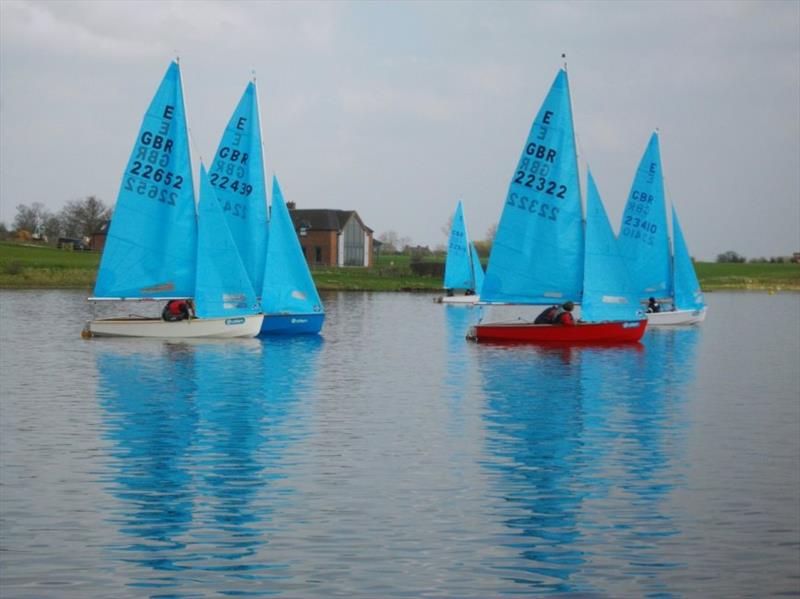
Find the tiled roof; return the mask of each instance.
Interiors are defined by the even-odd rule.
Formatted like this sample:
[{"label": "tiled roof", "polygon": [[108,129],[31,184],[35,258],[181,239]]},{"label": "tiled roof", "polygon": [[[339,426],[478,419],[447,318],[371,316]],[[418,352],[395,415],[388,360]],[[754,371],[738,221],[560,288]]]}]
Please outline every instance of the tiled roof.
[{"label": "tiled roof", "polygon": [[321,209],[293,209],[289,211],[294,225],[297,229],[303,222],[313,230],[334,231],[341,232],[344,227],[351,216],[355,215],[360,224],[368,231],[372,233],[372,229],[366,226],[355,211],[349,210]]}]

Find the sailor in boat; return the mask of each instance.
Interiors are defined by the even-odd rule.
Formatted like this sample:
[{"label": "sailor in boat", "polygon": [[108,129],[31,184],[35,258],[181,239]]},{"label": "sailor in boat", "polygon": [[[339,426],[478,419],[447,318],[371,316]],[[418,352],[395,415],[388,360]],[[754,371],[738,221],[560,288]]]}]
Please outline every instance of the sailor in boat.
[{"label": "sailor in boat", "polygon": [[661,312],[661,305],[654,297],[650,297],[648,301],[647,313],[656,313]]},{"label": "sailor in boat", "polygon": [[168,302],[162,311],[162,319],[169,322],[174,322],[192,318],[195,317],[194,308],[192,300],[174,299]]},{"label": "sailor in boat", "polygon": [[574,326],[576,323],[572,315],[574,304],[572,301],[568,301],[560,306],[554,305],[547,308],[535,318],[534,324],[559,324],[565,326]]}]

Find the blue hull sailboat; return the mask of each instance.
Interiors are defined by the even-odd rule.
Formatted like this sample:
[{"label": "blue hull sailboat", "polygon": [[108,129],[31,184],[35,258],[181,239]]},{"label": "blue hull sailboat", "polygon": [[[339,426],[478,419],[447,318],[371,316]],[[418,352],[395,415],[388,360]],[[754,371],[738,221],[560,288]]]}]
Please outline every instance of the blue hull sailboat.
[{"label": "blue hull sailboat", "polygon": [[101,260],[92,300],[141,301],[194,300],[196,317],[174,322],[143,316],[94,319],[87,324],[84,336],[166,337],[171,338],[209,337],[253,337],[259,332],[262,318],[256,299],[236,252],[230,252],[232,240],[214,198],[209,212],[208,207],[213,190],[203,182],[198,222],[180,70],[176,61],[171,63],[146,113],[125,171]]},{"label": "blue hull sailboat", "polygon": [[673,240],[673,253],[670,249],[658,133],[654,131],[639,164],[623,214],[619,235],[619,243],[630,269],[640,302],[646,304],[651,297],[670,308],[647,314],[649,323],[656,326],[696,324],[704,320],[706,312],[703,296],[687,249],[674,206],[672,212]]},{"label": "blue hull sailboat", "polygon": [[543,305],[570,301],[583,304],[583,320],[572,326],[538,324],[518,318],[510,321],[481,323],[471,328],[468,337],[478,341],[512,342],[613,343],[638,341],[643,335],[647,322],[629,294],[626,267],[622,261],[593,180],[590,175],[587,202],[587,224],[584,232],[577,158],[567,72],[561,69],[533,123],[509,188],[491,253],[481,296],[481,304]]},{"label": "blue hull sailboat", "polygon": [[257,89],[254,81],[249,83],[228,123],[217,150],[211,176],[231,230],[254,288],[260,292],[264,318],[260,334],[296,334],[319,333],[324,321],[324,310],[297,238],[291,219],[281,196],[277,180],[273,180],[272,212],[268,216],[264,157]]},{"label": "blue hull sailboat", "polygon": [[310,272],[276,176],[273,176],[273,184],[269,239],[263,281],[261,300],[265,315],[261,334],[315,334],[320,332],[324,322],[325,315],[322,303]]},{"label": "blue hull sailboat", "polygon": [[[484,278],[484,271],[474,245],[469,238],[463,211],[462,203],[459,199],[451,224],[445,267],[443,286],[447,292],[447,296],[436,299],[441,303],[471,305],[478,302]],[[457,289],[462,289],[466,292],[460,296],[454,293]]]}]

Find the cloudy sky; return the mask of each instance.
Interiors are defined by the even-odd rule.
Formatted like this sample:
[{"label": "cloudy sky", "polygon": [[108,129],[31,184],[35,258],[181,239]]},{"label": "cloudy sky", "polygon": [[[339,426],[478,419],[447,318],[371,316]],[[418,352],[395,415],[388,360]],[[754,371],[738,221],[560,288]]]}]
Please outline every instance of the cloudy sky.
[{"label": "cloudy sky", "polygon": [[618,223],[637,164],[653,129],[659,127],[668,199],[676,204],[692,255],[704,260],[730,249],[749,257],[783,255],[800,250],[800,2],[343,2],[55,2],[1,0],[0,5],[0,221],[11,224],[18,204],[42,203],[55,212],[68,201],[94,194],[113,205],[142,116],[171,59],[179,53],[195,156],[210,160],[226,123],[253,70],[259,86],[268,172],[278,172],[286,198],[301,207],[355,209],[377,236],[391,229],[419,244],[445,244],[443,227],[461,197],[471,237],[480,239],[499,218],[507,187],[532,121],[566,53],[580,159],[590,165],[613,223]]}]

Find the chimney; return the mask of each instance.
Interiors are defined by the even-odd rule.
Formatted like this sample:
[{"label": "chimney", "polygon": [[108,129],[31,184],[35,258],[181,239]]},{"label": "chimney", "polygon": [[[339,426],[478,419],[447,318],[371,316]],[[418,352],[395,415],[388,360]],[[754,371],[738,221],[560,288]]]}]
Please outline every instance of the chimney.
[{"label": "chimney", "polygon": [[286,205],[288,210],[295,210],[296,208],[296,204],[294,201],[290,201],[286,203]]}]

